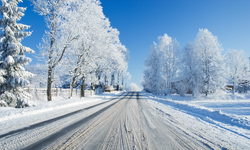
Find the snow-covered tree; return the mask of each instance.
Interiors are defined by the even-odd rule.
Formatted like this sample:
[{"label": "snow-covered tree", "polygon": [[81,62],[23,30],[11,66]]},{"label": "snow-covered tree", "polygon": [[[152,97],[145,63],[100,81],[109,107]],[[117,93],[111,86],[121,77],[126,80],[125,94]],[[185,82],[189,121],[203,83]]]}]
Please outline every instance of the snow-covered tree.
[{"label": "snow-covered tree", "polygon": [[235,94],[235,88],[238,84],[238,83],[242,82],[242,81],[247,79],[248,77],[245,70],[247,65],[246,58],[244,51],[240,50],[241,51],[235,50],[230,50],[226,53],[225,58],[226,65],[228,68],[229,82],[230,80],[233,84],[233,94]]},{"label": "snow-covered tree", "polygon": [[196,93],[199,92],[204,92],[207,96],[209,93],[213,93],[220,90],[225,88],[224,87],[226,82],[225,76],[226,74],[222,56],[221,57],[221,52],[223,49],[220,44],[217,37],[215,36],[210,32],[206,29],[199,29],[199,31],[196,38],[194,42],[194,54],[195,54],[193,58],[196,64],[196,65],[192,66],[196,69],[194,69],[195,74],[197,74],[196,79],[195,88],[193,89]]},{"label": "snow-covered tree", "polygon": [[195,95],[202,93],[205,93],[206,95],[222,90],[226,84],[226,72],[225,65],[222,55],[221,57],[221,52],[223,49],[220,44],[216,36],[212,35],[213,34],[206,29],[199,29],[199,33],[198,33],[194,43],[187,43],[184,49],[183,54],[180,65],[180,73],[177,84],[178,92],[181,94],[191,93]]},{"label": "snow-covered tree", "polygon": [[193,90],[194,90],[197,80],[199,77],[197,74],[196,67],[197,69],[197,65],[196,53],[195,53],[193,44],[190,42],[188,42],[184,48],[183,53],[183,54],[180,65],[179,82],[177,82],[177,86],[178,92],[182,95],[190,92],[193,94],[194,94]]},{"label": "snow-covered tree", "polygon": [[159,49],[158,51],[157,46],[155,42],[151,47],[151,49],[149,53],[148,54],[147,58],[144,63],[147,68],[144,72],[143,79],[143,86],[146,91],[151,92],[155,94],[160,94],[160,92],[162,89],[163,84],[162,80],[161,69],[161,63]]},{"label": "snow-covered tree", "polygon": [[166,34],[162,35],[164,36],[159,36],[158,39],[159,43],[157,46],[160,52],[160,58],[162,66],[161,65],[163,82],[165,82],[164,89],[163,93],[166,94],[171,93],[175,91],[174,86],[175,78],[177,77],[177,73],[179,62],[179,44],[176,39],[174,39]]},{"label": "snow-covered tree", "polygon": [[[79,17],[77,26],[79,35],[78,40],[71,44],[73,51],[68,51],[68,58],[66,62],[69,66],[70,75],[71,79],[71,94],[75,83],[80,79],[83,80],[80,82],[85,82],[87,77],[89,77],[89,73],[94,74],[94,68],[96,68],[96,62],[102,58],[103,53],[101,48],[105,32],[104,30],[109,27],[109,21],[105,17],[103,13],[102,8],[99,1],[76,1],[75,4],[76,6],[74,7],[75,11],[70,12],[72,16],[78,16],[80,15],[85,17]],[[93,79],[92,75],[89,80]]]},{"label": "snow-covered tree", "polygon": [[120,83],[120,80],[123,80],[123,76],[126,72],[127,73],[128,64],[129,58],[129,53],[128,55],[129,51],[124,47],[126,46],[121,45],[123,46],[121,46],[123,50],[121,52],[123,58],[119,61],[119,65],[120,64],[118,68],[117,69],[117,89],[118,91],[121,85],[119,84],[124,82],[121,81]]},{"label": "snow-covered tree", "polygon": [[[28,78],[28,80],[30,83],[30,85],[29,86],[33,88],[46,88],[47,86],[47,73],[48,75],[47,68],[47,64],[37,64],[35,65],[29,65],[25,66],[25,69],[30,72],[34,74],[34,77]],[[67,78],[65,78],[65,70],[60,68],[58,68],[55,70],[55,74],[53,76],[54,82],[53,80],[54,86],[55,87],[59,87],[66,83],[64,82],[66,81],[67,83]]]},{"label": "snow-covered tree", "polygon": [[[128,51],[125,46],[120,43],[115,43],[114,46],[113,51],[112,49],[109,56],[110,62],[110,68],[111,78],[111,82],[110,84],[114,86],[117,85],[120,79],[121,78],[117,78],[117,80],[115,80],[115,76],[119,76],[123,74],[124,73],[126,73],[128,65],[128,61],[127,54],[128,56]],[[118,82],[115,82],[116,81]]]},{"label": "snow-covered tree", "polygon": [[175,79],[177,75],[179,56],[178,55],[179,49],[179,45],[177,41],[166,34],[163,35],[158,37],[159,42],[158,46],[155,42],[151,47],[151,49],[145,62],[145,65],[147,68],[144,73],[143,79],[144,77],[143,85],[145,90],[149,91],[155,94],[168,94],[174,91],[173,86],[174,88],[174,85]]},{"label": "snow-covered tree", "polygon": [[29,83],[27,78],[32,76],[33,74],[25,70],[23,66],[28,64],[32,60],[24,55],[27,53],[31,53],[35,52],[31,49],[22,45],[21,40],[26,37],[31,35],[31,32],[27,32],[23,31],[29,28],[29,26],[19,23],[17,23],[21,18],[25,14],[23,13],[27,8],[18,7],[18,3],[23,1],[21,0],[1,0],[2,4],[0,7],[0,11],[3,18],[0,19],[0,24],[2,32],[1,34],[0,51],[1,55],[0,60],[0,93],[1,105],[9,106],[14,107],[23,107],[28,106],[28,100],[32,97],[28,93],[23,90],[23,87]]},{"label": "snow-covered tree", "polygon": [[[76,15],[72,17],[72,12],[76,11],[75,9],[77,6],[76,2],[82,0],[73,0],[64,1],[56,0],[30,0],[33,4],[36,12],[45,17],[46,24],[49,31],[46,31],[45,36],[42,43],[40,47],[41,55],[44,59],[44,60],[48,65],[47,93],[47,97],[48,101],[52,100],[51,94],[51,90],[53,81],[53,75],[56,68],[61,62],[67,50],[71,50],[70,46],[72,42],[79,38],[80,33],[78,32],[79,28],[76,26],[79,25],[78,20],[83,17],[80,12],[85,10],[78,10],[79,13],[73,13]],[[94,0],[83,0],[82,2],[90,3],[95,2]],[[98,3],[100,1],[95,1]]]},{"label": "snow-covered tree", "polygon": [[127,91],[141,91],[141,89],[138,85],[134,83],[130,83],[128,87]]},{"label": "snow-covered tree", "polygon": [[30,85],[29,86],[33,88],[46,88],[47,82],[46,83],[47,73],[47,65],[37,64],[35,65],[29,65],[25,66],[25,69],[30,72],[34,74],[34,77],[28,78],[28,79],[30,83]]},{"label": "snow-covered tree", "polygon": [[119,39],[119,32],[110,26],[109,20],[105,17],[99,0],[70,0],[66,1],[50,0],[29,0],[34,4],[36,11],[45,16],[45,19],[49,30],[46,34],[46,38],[44,39],[44,43],[41,47],[41,53],[48,64],[48,78],[47,95],[49,102],[51,99],[51,89],[54,69],[60,65],[65,65],[64,69],[68,69],[69,75],[71,82],[71,91],[75,83],[80,79],[83,84],[87,81],[96,82],[94,74],[98,74],[106,72],[106,76],[108,74],[114,73],[120,64],[116,62],[120,59],[121,61],[124,58],[117,56],[122,54],[121,53],[116,45],[121,45]]}]

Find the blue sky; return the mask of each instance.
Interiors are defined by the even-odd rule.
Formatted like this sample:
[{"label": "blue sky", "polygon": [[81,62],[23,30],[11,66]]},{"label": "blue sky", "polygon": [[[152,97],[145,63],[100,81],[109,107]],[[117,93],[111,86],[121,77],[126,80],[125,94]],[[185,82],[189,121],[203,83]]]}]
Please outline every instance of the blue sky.
[{"label": "blue sky", "polygon": [[[144,63],[153,41],[157,42],[157,37],[166,33],[170,36],[177,39],[182,49],[188,41],[193,41],[198,33],[199,28],[206,28],[215,35],[217,36],[224,49],[223,54],[229,49],[235,49],[244,50],[246,54],[246,57],[250,57],[250,0],[170,0],[100,0],[105,16],[109,18],[113,27],[117,28],[120,32],[120,40],[130,50],[130,59],[128,71],[132,76],[130,81],[139,85],[142,79],[143,71],[145,68]],[[43,17],[32,11],[33,7],[29,1],[25,0],[19,5],[27,7],[25,15],[20,22],[31,26],[30,30],[34,33],[29,37],[24,39],[22,43],[26,46],[30,47],[39,53],[37,46],[40,42],[46,28]],[[32,64],[36,64],[37,61],[33,55],[28,55],[33,58]]]}]

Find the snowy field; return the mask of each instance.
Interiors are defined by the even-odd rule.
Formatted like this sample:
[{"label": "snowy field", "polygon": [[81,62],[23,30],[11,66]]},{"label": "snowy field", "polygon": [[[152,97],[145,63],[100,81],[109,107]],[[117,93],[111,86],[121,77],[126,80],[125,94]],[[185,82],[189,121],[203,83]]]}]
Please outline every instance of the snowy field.
[{"label": "snowy field", "polygon": [[10,107],[0,107],[0,135],[4,134],[10,131],[19,129],[34,124],[47,120],[61,116],[81,109],[94,105],[104,102],[121,94],[121,92],[114,92],[112,93],[104,93],[100,95],[95,95],[91,97],[79,98],[74,97],[70,99],[62,97],[53,97],[53,99],[51,102],[47,102],[46,99],[42,100],[34,100],[33,103],[37,106],[31,107],[29,107],[18,109]]},{"label": "snowy field", "polygon": [[[195,98],[188,95],[186,97],[182,97],[178,95],[157,96],[144,92],[145,99],[153,100],[158,105],[163,104],[167,107],[171,107],[171,108],[185,113],[196,117],[202,120],[213,124],[226,129],[233,132],[246,137],[246,138],[250,139],[250,94],[239,94],[233,95],[229,93],[221,95],[211,96],[206,97],[204,96],[197,97]],[[157,106],[156,109],[160,109]]]}]

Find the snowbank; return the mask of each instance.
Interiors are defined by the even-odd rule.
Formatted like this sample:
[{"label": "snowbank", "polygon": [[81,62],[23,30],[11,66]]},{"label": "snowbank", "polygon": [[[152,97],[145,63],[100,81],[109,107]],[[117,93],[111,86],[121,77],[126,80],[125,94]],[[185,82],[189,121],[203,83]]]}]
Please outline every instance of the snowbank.
[{"label": "snowbank", "polygon": [[0,134],[3,133],[30,125],[47,120],[73,112],[96,104],[101,103],[121,94],[121,92],[113,92],[111,93],[104,93],[100,95],[96,95],[92,97],[76,98],[71,98],[71,99],[59,97],[55,97],[52,99],[54,100],[49,102],[45,101],[40,101],[40,103],[37,102],[37,106],[33,107],[20,108],[4,107],[0,107]]},{"label": "snowbank", "polygon": [[250,129],[250,118],[245,116],[241,116],[233,114],[229,114],[221,112],[221,110],[216,110],[202,106],[197,105],[193,104],[190,104],[190,101],[186,102],[187,101],[180,101],[181,97],[179,95],[179,101],[176,101],[170,98],[162,98],[162,96],[154,96],[150,94],[145,94],[146,97],[152,100],[165,104],[170,105],[176,108],[200,115],[202,115],[207,121],[210,118],[217,121],[233,125],[247,129]]}]

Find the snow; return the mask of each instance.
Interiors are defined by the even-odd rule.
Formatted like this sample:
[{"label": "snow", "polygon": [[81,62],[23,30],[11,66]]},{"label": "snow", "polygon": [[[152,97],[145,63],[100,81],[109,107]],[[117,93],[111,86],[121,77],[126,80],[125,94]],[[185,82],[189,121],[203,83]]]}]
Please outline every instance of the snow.
[{"label": "snow", "polygon": [[[31,35],[31,32],[22,31],[24,30],[24,26],[25,25],[17,23],[24,15],[23,12],[27,9],[22,7],[18,7],[18,3],[22,1],[10,1],[2,0],[2,5],[0,11],[2,15],[3,13],[3,18],[0,18],[1,25],[1,29],[3,33],[1,33],[1,43],[0,41],[1,53],[0,62],[2,62],[0,66],[0,70],[6,71],[5,76],[1,75],[0,80],[1,84],[0,88],[1,94],[0,93],[1,100],[5,100],[5,103],[1,102],[0,106],[7,105],[13,107],[25,107],[29,104],[26,103],[30,97],[30,95],[22,90],[25,85],[29,83],[26,79],[32,74],[24,70],[23,65],[26,65],[32,60],[24,55],[27,53],[33,52],[35,51],[27,51],[23,47],[21,43],[22,39]],[[28,29],[28,25],[25,28]]]},{"label": "snow", "polygon": [[[193,136],[193,134],[198,136],[202,142],[206,143],[206,145],[212,149],[248,149],[250,148],[249,141],[250,137],[250,133],[249,130],[240,128],[235,126],[228,125],[215,121],[211,119],[210,120],[203,115],[194,114],[194,113],[181,110],[175,107],[161,103],[151,99],[148,99],[147,101],[149,105],[153,108],[158,111],[159,116],[167,117],[170,122],[172,122],[172,126],[174,126],[178,125],[180,129],[181,130],[187,135],[189,135],[191,139]],[[148,98],[148,96],[144,97]]]},{"label": "snow", "polygon": [[[250,138],[250,94],[244,94],[246,95],[240,94],[233,95],[230,93],[220,95],[208,97],[204,96],[196,97],[192,97],[191,95],[187,95],[184,97],[178,95],[158,96],[153,95],[149,93],[144,92],[144,98],[155,101],[158,105],[163,104],[176,110],[180,111],[198,118],[209,123],[225,128],[231,131],[241,135],[246,136],[249,140]],[[162,111],[159,107],[155,108]]]},{"label": "snow", "polygon": [[10,55],[5,58],[5,63],[9,65],[16,63],[15,62],[12,56],[10,56]]},{"label": "snow", "polygon": [[[223,96],[217,97],[202,97],[194,98],[190,96],[183,97],[178,95],[158,96],[153,95],[148,93],[144,93],[144,96],[148,99],[153,100],[159,103],[171,106],[178,110],[183,111],[195,116],[199,116],[203,119],[208,120],[211,122],[219,122],[233,126],[240,127],[244,129],[250,129],[250,94],[246,95],[238,94],[234,95],[228,94]],[[92,97],[78,98],[75,97],[70,99],[59,97],[54,97],[53,101],[49,102],[45,101],[33,101],[35,107],[30,107],[19,109],[8,107],[0,107],[0,133],[6,132],[12,130],[26,126],[32,124],[60,116],[95,104],[108,100],[114,96],[120,94],[120,92],[115,92],[110,94],[106,93],[100,95],[96,95]]]},{"label": "snow", "polygon": [[111,93],[105,93],[100,95],[96,95],[91,97],[77,98],[76,97],[69,99],[64,98],[60,97],[53,97],[53,101],[49,102],[45,101],[37,101],[33,102],[38,106],[32,107],[28,107],[20,109],[12,108],[14,107],[0,107],[0,135],[3,134],[7,133],[10,131],[22,128],[40,122],[61,116],[65,114],[79,110],[108,100],[113,97],[118,95],[122,92],[115,92]]},{"label": "snow", "polygon": [[[178,95],[156,96],[146,92],[142,92],[139,100],[136,94],[129,100],[122,101],[116,105],[112,109],[93,119],[90,124],[85,126],[81,129],[76,129],[78,134],[75,136],[83,135],[87,137],[86,143],[89,140],[95,141],[95,138],[100,139],[104,138],[111,139],[115,134],[122,136],[119,130],[113,130],[107,136],[105,132],[100,132],[110,127],[116,129],[114,124],[124,127],[129,134],[143,134],[146,138],[159,139],[163,138],[165,143],[166,139],[170,140],[170,144],[177,144],[180,139],[190,143],[191,146],[197,142],[198,142],[212,149],[250,149],[249,143],[250,137],[249,122],[250,114],[245,111],[240,111],[236,113],[229,110],[245,108],[249,110],[250,104],[250,94],[243,95],[239,94],[234,95],[228,94],[207,97],[203,96],[197,97],[193,97],[189,95],[182,97]],[[37,106],[18,109],[7,107],[0,108],[0,136],[11,131],[24,128],[40,122],[54,118],[104,102],[108,101],[110,102],[97,106],[80,113],[61,119],[16,135],[8,138],[4,138],[0,146],[5,147],[16,149],[39,140],[68,126],[73,123],[78,121],[113,103],[111,99],[121,94],[123,92],[113,92],[80,99],[75,97],[70,99],[65,99],[61,97],[53,98],[52,102],[42,101],[36,101]],[[84,134],[86,130],[95,130],[92,137]],[[152,144],[160,147],[160,142],[154,141]],[[139,118],[144,118],[146,123],[140,123]],[[108,122],[110,118],[116,120],[116,123],[112,120]],[[228,120],[231,116],[234,120]],[[117,117],[110,117],[111,114]],[[122,125],[119,123],[123,119]],[[243,118],[243,122],[239,121]]]}]

